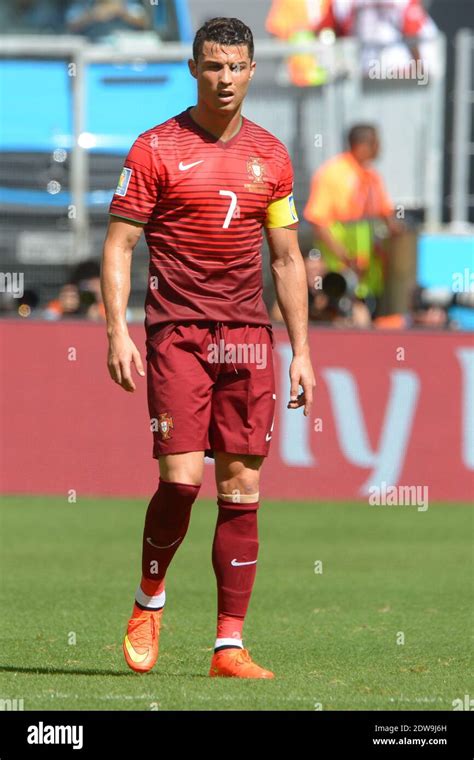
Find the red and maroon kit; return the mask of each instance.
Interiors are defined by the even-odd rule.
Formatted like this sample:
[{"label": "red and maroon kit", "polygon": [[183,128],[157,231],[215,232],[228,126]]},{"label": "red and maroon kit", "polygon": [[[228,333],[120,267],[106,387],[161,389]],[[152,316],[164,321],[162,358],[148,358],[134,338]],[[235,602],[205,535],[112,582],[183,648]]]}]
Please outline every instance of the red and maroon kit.
[{"label": "red and maroon kit", "polygon": [[[293,170],[286,147],[269,132],[243,117],[240,131],[228,142],[221,141],[195,123],[188,110],[141,134],[130,149],[109,211],[112,215],[142,223],[150,253],[149,280],[145,306],[146,312],[149,405],[154,429],[154,455],[204,449],[267,455],[275,403],[271,344],[271,325],[262,296],[261,243],[269,203],[292,194]],[[220,350],[229,340],[237,351],[244,346],[239,355]],[[244,351],[246,345],[258,347],[260,362],[250,350]],[[269,362],[263,367],[262,354],[266,353]],[[213,352],[214,343],[220,348]]]}]

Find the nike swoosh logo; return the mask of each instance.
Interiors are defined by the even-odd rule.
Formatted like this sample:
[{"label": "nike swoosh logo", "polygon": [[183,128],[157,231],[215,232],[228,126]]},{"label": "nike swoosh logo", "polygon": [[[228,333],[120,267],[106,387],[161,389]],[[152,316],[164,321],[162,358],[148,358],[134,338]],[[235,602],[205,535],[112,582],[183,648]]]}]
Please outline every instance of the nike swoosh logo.
[{"label": "nike swoosh logo", "polygon": [[182,537],[180,537],[170,544],[168,545],[160,546],[155,544],[150,537],[146,537],[148,538],[146,539],[149,544],[155,548],[163,549],[165,548],[169,548],[181,540]]},{"label": "nike swoosh logo", "polygon": [[148,651],[142,654],[135,651],[129,639],[127,634],[124,641],[126,649],[129,655],[131,660],[136,663],[142,663],[146,659],[148,655]]},{"label": "nike swoosh logo", "polygon": [[245,562],[238,562],[237,559],[232,559],[231,561],[231,565],[234,566],[238,566],[255,564],[257,561],[257,560]]},{"label": "nike swoosh logo", "polygon": [[266,434],[265,440],[268,442],[272,439],[272,435],[270,434]]},{"label": "nike swoosh logo", "polygon": [[181,161],[179,165],[179,170],[182,171],[187,171],[187,170],[196,166],[203,162],[205,160],[202,160],[189,164],[186,165]]}]

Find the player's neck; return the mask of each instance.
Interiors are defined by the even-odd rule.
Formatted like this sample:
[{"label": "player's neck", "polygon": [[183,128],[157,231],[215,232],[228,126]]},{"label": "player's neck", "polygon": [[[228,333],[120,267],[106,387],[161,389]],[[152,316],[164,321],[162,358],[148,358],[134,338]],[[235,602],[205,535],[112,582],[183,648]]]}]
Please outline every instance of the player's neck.
[{"label": "player's neck", "polygon": [[206,108],[205,104],[199,103],[190,109],[189,113],[192,119],[202,128],[224,142],[228,141],[238,134],[242,125],[241,108],[234,113],[217,113]]}]

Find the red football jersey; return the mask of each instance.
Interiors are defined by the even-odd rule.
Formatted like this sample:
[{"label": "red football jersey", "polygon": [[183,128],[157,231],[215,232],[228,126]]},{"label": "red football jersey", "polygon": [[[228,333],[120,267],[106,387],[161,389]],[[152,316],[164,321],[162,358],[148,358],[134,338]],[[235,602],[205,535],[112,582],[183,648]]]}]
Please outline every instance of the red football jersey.
[{"label": "red football jersey", "polygon": [[128,155],[109,210],[111,214],[143,223],[150,254],[149,279],[146,301],[146,328],[163,322],[205,320],[254,324],[271,324],[262,297],[261,244],[269,203],[292,195],[293,169],[286,147],[269,132],[244,117],[239,132],[225,143],[196,124],[187,110],[141,134],[134,143]]}]

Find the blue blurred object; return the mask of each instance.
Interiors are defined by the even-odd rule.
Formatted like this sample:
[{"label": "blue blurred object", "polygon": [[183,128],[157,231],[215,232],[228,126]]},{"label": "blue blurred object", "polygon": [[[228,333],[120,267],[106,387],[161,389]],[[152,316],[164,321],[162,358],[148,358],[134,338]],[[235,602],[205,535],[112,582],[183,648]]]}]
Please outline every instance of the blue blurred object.
[{"label": "blue blurred object", "polygon": [[[65,208],[71,203],[70,184],[70,160],[73,143],[73,77],[69,71],[70,62],[67,58],[46,60],[25,56],[0,59],[0,89],[2,105],[2,120],[0,130],[0,203],[4,212],[23,212],[30,207],[43,211]],[[118,181],[123,158],[138,135],[196,102],[196,85],[189,73],[186,61],[147,63],[142,57],[130,63],[89,63],[85,70],[85,115],[81,146],[89,153],[89,191],[86,204],[93,210],[106,209]],[[149,37],[154,31],[160,40],[190,43],[192,39],[191,21],[186,0],[161,0],[158,4],[149,6],[154,28],[144,33]],[[138,41],[141,33],[136,31]]]},{"label": "blue blurred object", "polygon": [[106,64],[95,64],[87,68],[86,132],[92,133],[97,142],[93,150],[108,153],[122,153],[128,151],[132,141],[139,133],[160,123],[194,102],[195,83],[190,75],[187,64],[166,62],[132,66],[128,65],[113,67]]},{"label": "blue blurred object", "polygon": [[[105,37],[118,31],[128,31],[147,26],[147,17],[143,5],[136,0],[122,0],[121,6],[112,6],[111,16],[106,19],[91,17],[98,4],[95,0],[75,0],[66,10],[65,19],[69,31],[78,32],[72,25],[80,24],[80,33],[86,36],[92,41],[99,41]],[[127,14],[122,14],[124,9]]]},{"label": "blue blurred object", "polygon": [[[183,42],[192,42],[194,36],[191,22],[191,18],[188,7],[187,0],[175,0],[175,10],[179,31],[179,39]],[[156,27],[159,33],[162,25],[168,25],[167,13],[169,15],[169,6],[164,3],[160,3],[154,7],[156,23]]]},{"label": "blue blurred object", "polygon": [[[461,290],[467,291],[474,288],[474,236],[450,235],[420,235],[418,246],[417,281],[421,287],[428,288],[446,287],[454,292]],[[454,306],[449,309],[449,316],[456,321],[461,329],[474,330],[474,310],[460,306]]]},{"label": "blue blurred object", "polygon": [[0,142],[1,151],[51,151],[58,147],[64,147],[63,142],[72,143],[72,113],[71,84],[67,69],[67,65],[64,61],[16,60],[0,60],[1,101],[8,104],[8,109],[3,108]]}]

